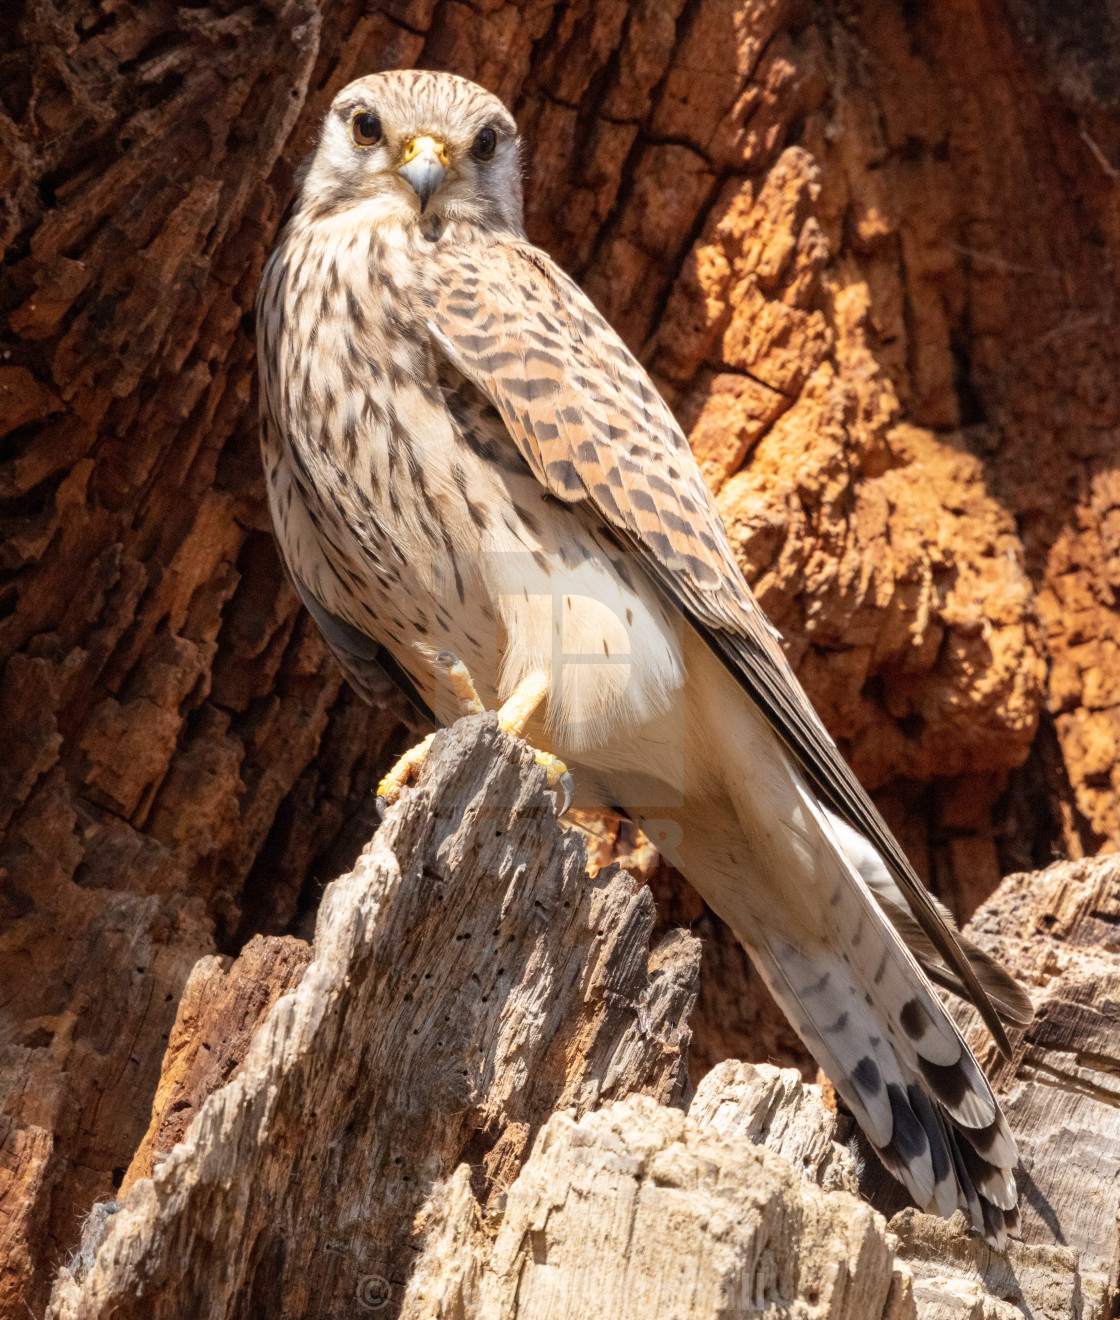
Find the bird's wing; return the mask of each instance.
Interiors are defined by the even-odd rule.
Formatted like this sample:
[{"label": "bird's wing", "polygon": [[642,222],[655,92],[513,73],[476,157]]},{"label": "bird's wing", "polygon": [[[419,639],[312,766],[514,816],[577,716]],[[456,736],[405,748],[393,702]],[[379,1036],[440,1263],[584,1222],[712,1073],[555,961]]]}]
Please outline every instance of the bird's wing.
[{"label": "bird's wing", "polygon": [[539,250],[524,242],[509,240],[442,250],[425,283],[428,323],[434,347],[491,399],[512,439],[540,482],[560,501],[589,502],[641,560],[647,573],[689,618],[768,717],[771,724],[833,809],[873,843],[893,872],[917,921],[978,1009],[1002,1053],[1011,1051],[998,1015],[970,963],[887,826],[832,741],[785,659],[778,637],[739,573],[716,508],[682,431],[639,363],[582,291]]},{"label": "bird's wing", "polygon": [[406,698],[420,721],[438,725],[432,711],[407,673],[396,661],[389,650],[325,606],[306,583],[289,570],[293,581],[302,600],[354,689],[370,704],[376,702],[395,686]]}]

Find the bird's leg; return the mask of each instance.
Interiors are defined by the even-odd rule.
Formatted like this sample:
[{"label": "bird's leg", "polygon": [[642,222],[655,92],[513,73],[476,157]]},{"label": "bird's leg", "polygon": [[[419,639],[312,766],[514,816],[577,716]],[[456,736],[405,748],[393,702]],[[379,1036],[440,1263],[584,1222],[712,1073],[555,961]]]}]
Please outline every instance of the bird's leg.
[{"label": "bird's leg", "polygon": [[[549,691],[551,679],[544,671],[534,671],[521,680],[516,689],[498,711],[498,726],[505,732],[521,740],[525,726]],[[560,808],[557,815],[563,816],[571,805],[574,789],[572,778],[565,764],[553,755],[530,746],[529,750],[545,771],[549,788],[559,794]]]},{"label": "bird's leg", "polygon": [[485,707],[478,695],[472,678],[466,666],[450,652],[441,652],[437,658],[437,663],[443,669],[460,703],[460,717],[484,713]]},{"label": "bird's leg", "polygon": [[[523,679],[515,691],[498,711],[498,725],[505,732],[522,739],[526,724],[549,692],[550,677],[542,671],[535,671]],[[397,800],[408,781],[418,774],[434,738],[433,733],[404,753],[381,780],[377,790],[377,805],[381,813]],[[437,666],[448,679],[458,699],[461,715],[480,714],[485,709],[466,666],[449,652],[441,652],[436,659]],[[573,782],[565,764],[552,754],[531,747],[534,758],[545,770],[548,787],[559,795],[561,816],[566,812],[573,796]]]},{"label": "bird's leg", "polygon": [[383,815],[385,810],[397,801],[408,780],[418,773],[427,755],[435,734],[428,734],[420,743],[403,753],[378,784],[376,805],[379,813]]},{"label": "bird's leg", "polygon": [[[548,675],[540,671],[535,671],[524,679],[498,712],[498,724],[503,731],[521,739],[528,721],[548,693],[550,682]],[[380,781],[377,790],[377,806],[381,813],[397,800],[408,781],[419,773],[435,735],[431,733],[421,742],[404,753]],[[441,652],[436,658],[436,665],[452,686],[459,703],[461,716],[483,713],[485,709],[466,666],[450,652]],[[549,788],[560,795],[560,816],[566,812],[573,796],[573,780],[563,762],[554,756],[535,748],[530,748],[537,762],[544,768]]]},{"label": "bird's leg", "polygon": [[[427,755],[434,737],[434,732],[405,752],[379,782],[377,790],[377,807],[381,814],[398,799],[407,782],[417,775]],[[479,714],[485,711],[467,667],[453,654],[445,651],[436,656],[436,667],[448,680],[454,691],[460,705],[460,716]]]}]

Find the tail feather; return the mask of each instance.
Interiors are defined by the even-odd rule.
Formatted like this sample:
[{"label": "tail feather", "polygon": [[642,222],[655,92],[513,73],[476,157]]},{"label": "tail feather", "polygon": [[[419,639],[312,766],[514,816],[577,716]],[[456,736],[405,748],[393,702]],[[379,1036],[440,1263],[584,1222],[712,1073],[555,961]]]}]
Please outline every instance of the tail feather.
[{"label": "tail feather", "polygon": [[938,1213],[945,1217],[950,1217],[958,1205],[959,1195],[954,1170],[950,1139],[943,1116],[936,1110],[923,1090],[914,1084],[908,1088],[908,1097],[911,1108],[921,1123],[929,1143],[935,1181],[933,1199]]},{"label": "tail feather", "polygon": [[[891,922],[931,979],[967,1001],[967,991],[957,976],[946,964],[910,910],[892,874],[870,842],[844,820],[826,809],[826,814],[848,858],[857,869]],[[934,898],[933,903],[972,965],[978,979],[1002,1018],[1012,1026],[1026,1026],[1032,1019],[1034,1010],[1028,995],[1010,973],[959,930],[950,911]]]},{"label": "tail feather", "polygon": [[746,940],[763,976],[889,1169],[904,1184],[920,1208],[943,1216],[964,1208],[974,1227],[1002,1247],[1018,1201],[1014,1173],[1018,1157],[1014,1142],[988,1082],[955,1025],[832,827],[833,820],[806,785],[798,784],[806,821],[819,825],[818,876],[830,898],[830,920],[836,928],[828,943],[803,946],[765,930]]},{"label": "tail feather", "polygon": [[1017,1159],[1017,1149],[1002,1112],[997,1109],[996,1120],[986,1128],[969,1130],[968,1139],[973,1148],[990,1162],[1004,1168],[1013,1167]]},{"label": "tail feather", "polygon": [[970,1129],[984,1129],[993,1123],[997,1110],[986,1079],[967,1047],[962,1045],[960,1056],[952,1065],[940,1066],[918,1055],[917,1063],[925,1083],[939,1102],[959,1124]]},{"label": "tail feather", "polygon": [[[750,953],[772,993],[789,1015],[793,1025],[825,1071],[890,1172],[900,1180],[921,1208],[935,1207],[938,1214],[951,1201],[954,1209],[958,1199],[955,1185],[949,1186],[944,1141],[939,1141],[935,1152],[921,1118],[914,1111],[898,1058],[839,957],[825,950],[810,957],[781,941],[750,944]],[[839,1000],[849,1002],[849,1023],[842,1039],[827,1034],[819,1022],[824,1014],[835,1015]],[[810,993],[824,982],[818,996]],[[827,994],[831,1002],[818,1002]]]}]

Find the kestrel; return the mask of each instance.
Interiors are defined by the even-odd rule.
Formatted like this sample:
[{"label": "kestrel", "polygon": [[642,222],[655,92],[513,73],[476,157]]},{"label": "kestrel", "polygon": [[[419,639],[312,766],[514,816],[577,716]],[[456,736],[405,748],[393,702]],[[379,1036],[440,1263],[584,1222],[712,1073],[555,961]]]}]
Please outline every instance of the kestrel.
[{"label": "kestrel", "polygon": [[[385,668],[436,721],[449,722],[467,705],[502,703],[501,724],[531,741],[558,789],[573,781],[578,804],[612,809],[637,821],[731,928],[883,1160],[921,1208],[948,1216],[959,1206],[998,1245],[1017,1224],[1016,1145],[984,1075],[930,982],[972,1000],[1005,1055],[1004,1026],[1030,1021],[1031,1003],[1009,975],[963,937],[927,891],[816,715],[735,562],[717,512],[679,425],[638,362],[576,284],[524,237],[518,136],[513,117],[495,96],[458,76],[414,71],[372,75],[348,85],[334,100],[304,171],[294,208],[265,271],[258,301],[262,445],[272,517],[283,558],[303,600],[359,690]],[[423,755],[423,744],[382,785],[391,799]]]}]

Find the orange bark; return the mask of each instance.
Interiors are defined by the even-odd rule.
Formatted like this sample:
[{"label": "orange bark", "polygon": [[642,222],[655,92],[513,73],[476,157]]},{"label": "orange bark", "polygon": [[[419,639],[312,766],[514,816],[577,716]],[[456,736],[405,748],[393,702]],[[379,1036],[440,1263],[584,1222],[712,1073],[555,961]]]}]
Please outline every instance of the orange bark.
[{"label": "orange bark", "polygon": [[[272,544],[256,450],[252,309],[259,273],[320,116],[343,83],[373,69],[417,62],[474,76],[508,99],[525,131],[529,232],[576,275],[645,360],[690,433],[748,576],[783,631],[799,675],[927,878],[963,916],[1010,870],[1120,845],[1120,614],[1120,483],[1114,473],[1120,390],[1113,316],[1120,251],[1120,137],[1107,6],[1031,0],[838,0],[817,7],[786,0],[501,1],[295,0],[174,6],[147,0],[20,0],[0,16],[0,224],[5,246],[0,341],[0,717],[6,735],[0,789],[6,1093],[0,1129],[0,1315],[42,1308],[50,1269],[77,1239],[80,1217],[119,1182],[144,1132],[177,1002],[198,956],[237,953],[252,934],[304,933],[321,891],[370,833],[369,786],[404,737],[391,694],[371,713],[350,694],[282,575]],[[778,1039],[745,1001],[746,1032],[721,1041],[718,1009],[695,1047],[702,1059]],[[700,1001],[743,1003],[742,972],[729,955]],[[685,913],[692,900],[662,873],[665,908]]]}]

